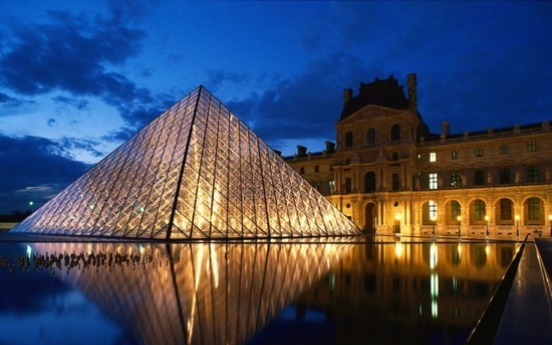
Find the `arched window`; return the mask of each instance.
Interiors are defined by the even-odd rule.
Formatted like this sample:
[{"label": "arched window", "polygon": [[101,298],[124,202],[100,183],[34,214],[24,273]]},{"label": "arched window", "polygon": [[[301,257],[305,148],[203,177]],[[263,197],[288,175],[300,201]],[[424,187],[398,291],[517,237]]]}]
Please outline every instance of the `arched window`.
[{"label": "arched window", "polygon": [[364,183],[364,192],[367,193],[372,193],[376,191],[376,177],[374,172],[368,172],[365,174]]},{"label": "arched window", "polygon": [[376,133],[375,128],[369,128],[367,132],[367,144],[370,145],[371,145],[375,144],[376,138]]},{"label": "arched window", "polygon": [[400,140],[400,125],[398,124],[394,124],[391,128],[391,139],[392,141],[396,141]]},{"label": "arched window", "polygon": [[353,145],[353,136],[352,132],[346,132],[345,135],[345,147],[352,147]]}]

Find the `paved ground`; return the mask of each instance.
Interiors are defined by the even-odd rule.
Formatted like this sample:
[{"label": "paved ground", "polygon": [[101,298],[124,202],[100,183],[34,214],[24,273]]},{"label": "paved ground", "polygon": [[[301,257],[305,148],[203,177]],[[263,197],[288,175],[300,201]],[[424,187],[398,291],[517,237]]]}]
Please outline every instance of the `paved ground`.
[{"label": "paved ground", "polygon": [[550,282],[549,277],[552,270],[552,238],[536,237],[533,242],[531,237],[526,245],[509,295],[495,340],[495,344],[552,344],[552,310]]}]

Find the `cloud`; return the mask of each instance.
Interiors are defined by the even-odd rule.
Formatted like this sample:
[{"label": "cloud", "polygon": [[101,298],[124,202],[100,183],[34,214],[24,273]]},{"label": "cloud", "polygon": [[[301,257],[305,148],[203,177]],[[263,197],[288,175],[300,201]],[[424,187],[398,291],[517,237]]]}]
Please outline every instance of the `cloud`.
[{"label": "cloud", "polygon": [[64,145],[55,142],[44,138],[31,137],[15,138],[0,135],[0,161],[7,162],[0,171],[0,214],[9,214],[16,210],[24,211],[29,207],[27,203],[31,200],[35,203],[35,207],[40,206],[54,194],[60,191],[83,174],[90,167],[86,164],[72,160],[66,152]]},{"label": "cloud", "polygon": [[22,100],[11,97],[4,93],[0,92],[0,104],[4,106],[15,107],[21,106],[23,103],[23,101]]},{"label": "cloud", "polygon": [[83,110],[88,108],[90,103],[86,100],[82,99],[80,100],[63,96],[57,96],[52,98],[56,103],[60,103],[69,105],[79,110]]},{"label": "cloud", "polygon": [[339,119],[342,108],[342,91],[353,83],[357,85],[359,76],[369,76],[374,74],[363,67],[362,61],[354,57],[341,53],[336,53],[315,61],[308,66],[305,72],[289,78],[273,77],[273,85],[260,92],[251,93],[246,99],[234,100],[225,103],[236,115],[250,125],[259,136],[276,148],[283,141],[295,140],[299,144],[308,138],[320,138],[322,149],[324,140],[334,140],[335,136],[334,125]]}]

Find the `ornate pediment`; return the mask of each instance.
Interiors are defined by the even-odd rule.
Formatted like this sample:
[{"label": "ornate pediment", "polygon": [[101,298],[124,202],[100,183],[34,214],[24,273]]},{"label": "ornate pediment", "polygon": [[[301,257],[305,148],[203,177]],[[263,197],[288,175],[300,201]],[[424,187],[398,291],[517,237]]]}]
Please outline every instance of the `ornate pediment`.
[{"label": "ornate pediment", "polygon": [[374,105],[368,105],[360,110],[354,114],[339,122],[342,124],[345,124],[363,121],[376,119],[388,116],[398,114],[404,111],[392,109]]}]

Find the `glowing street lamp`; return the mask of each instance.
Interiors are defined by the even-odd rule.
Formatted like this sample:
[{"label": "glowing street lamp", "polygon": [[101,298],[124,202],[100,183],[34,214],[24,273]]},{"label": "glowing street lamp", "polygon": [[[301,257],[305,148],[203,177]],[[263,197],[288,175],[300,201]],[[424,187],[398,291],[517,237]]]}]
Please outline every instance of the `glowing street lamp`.
[{"label": "glowing street lamp", "polygon": [[488,227],[489,217],[486,215],[484,218],[486,222],[486,237],[490,236],[489,235],[489,231]]},{"label": "glowing street lamp", "polygon": [[519,225],[520,215],[518,214],[515,215],[516,225],[516,229],[517,237],[519,240]]},{"label": "glowing street lamp", "polygon": [[400,231],[400,222],[402,218],[402,215],[400,213],[396,213],[398,214],[395,214],[395,219],[397,224],[396,227],[397,233],[401,232]]},{"label": "glowing street lamp", "polygon": [[437,216],[435,213],[430,216],[430,219],[433,223],[433,235],[435,238],[435,232]]},{"label": "glowing street lamp", "polygon": [[456,218],[458,222],[458,235],[460,238],[461,234],[461,224],[462,216],[460,215],[459,214]]}]

